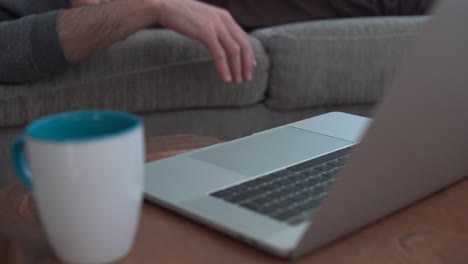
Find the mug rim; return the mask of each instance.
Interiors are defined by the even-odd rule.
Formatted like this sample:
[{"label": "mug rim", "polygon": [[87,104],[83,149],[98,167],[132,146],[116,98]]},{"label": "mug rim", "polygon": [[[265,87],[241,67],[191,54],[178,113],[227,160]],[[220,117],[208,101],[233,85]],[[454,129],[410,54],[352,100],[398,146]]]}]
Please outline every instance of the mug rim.
[{"label": "mug rim", "polygon": [[[53,143],[76,142],[84,142],[112,138],[124,135],[134,131],[142,127],[142,119],[135,115],[127,112],[109,110],[81,110],[77,111],[73,111],[63,112],[46,116],[38,119],[26,126],[25,133],[27,137],[36,140]],[[38,130],[47,125],[51,126],[53,123],[63,121],[61,122],[77,120],[91,120],[102,117],[113,118],[116,120],[122,120],[127,122],[127,124],[120,128],[94,134],[84,134],[80,136],[76,135],[72,137],[60,136],[52,136]]]}]

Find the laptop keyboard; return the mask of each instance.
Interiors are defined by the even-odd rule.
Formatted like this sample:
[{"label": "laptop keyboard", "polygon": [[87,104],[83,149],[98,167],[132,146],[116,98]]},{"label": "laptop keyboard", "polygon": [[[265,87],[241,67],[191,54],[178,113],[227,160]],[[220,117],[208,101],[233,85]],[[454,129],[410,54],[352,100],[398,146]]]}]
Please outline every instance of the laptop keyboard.
[{"label": "laptop keyboard", "polygon": [[350,148],[346,148],[272,173],[211,193],[211,196],[218,198],[256,212],[287,223],[291,225],[295,225],[303,222],[309,219],[318,208],[323,198],[334,181],[338,172],[343,166],[346,159],[350,153]]}]

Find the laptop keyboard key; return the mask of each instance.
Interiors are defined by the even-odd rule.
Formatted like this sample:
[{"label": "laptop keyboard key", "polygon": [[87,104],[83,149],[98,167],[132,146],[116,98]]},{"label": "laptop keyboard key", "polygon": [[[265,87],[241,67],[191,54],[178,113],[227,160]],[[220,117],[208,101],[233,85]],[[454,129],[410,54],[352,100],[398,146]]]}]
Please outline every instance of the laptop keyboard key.
[{"label": "laptop keyboard key", "polygon": [[302,171],[311,167],[317,164],[318,163],[314,160],[310,160],[288,168],[288,170],[291,170],[297,172]]}]

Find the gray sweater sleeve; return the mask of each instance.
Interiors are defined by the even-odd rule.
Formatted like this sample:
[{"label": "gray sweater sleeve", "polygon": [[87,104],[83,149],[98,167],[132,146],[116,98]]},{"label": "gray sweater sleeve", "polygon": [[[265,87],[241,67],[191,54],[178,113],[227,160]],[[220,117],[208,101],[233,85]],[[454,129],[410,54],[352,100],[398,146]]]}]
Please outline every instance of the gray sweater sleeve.
[{"label": "gray sweater sleeve", "polygon": [[44,78],[56,73],[68,65],[61,46],[57,30],[57,21],[60,10],[39,14],[26,16],[19,19],[2,22],[0,22],[0,83],[23,83],[36,81]]}]

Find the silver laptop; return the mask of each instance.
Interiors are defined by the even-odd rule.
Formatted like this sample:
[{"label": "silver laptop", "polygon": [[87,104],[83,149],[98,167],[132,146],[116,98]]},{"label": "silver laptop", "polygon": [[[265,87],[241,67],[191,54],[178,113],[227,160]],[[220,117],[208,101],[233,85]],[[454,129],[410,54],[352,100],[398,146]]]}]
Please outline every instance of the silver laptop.
[{"label": "silver laptop", "polygon": [[269,130],[236,140],[146,164],[145,193],[147,199],[281,257],[297,257],[383,217],[465,177],[468,173],[468,29],[468,0],[451,0],[442,2],[416,43],[412,54],[403,66],[396,81],[379,106],[372,121],[366,118],[338,112],[330,113]]}]

